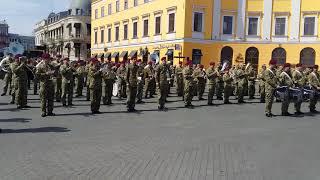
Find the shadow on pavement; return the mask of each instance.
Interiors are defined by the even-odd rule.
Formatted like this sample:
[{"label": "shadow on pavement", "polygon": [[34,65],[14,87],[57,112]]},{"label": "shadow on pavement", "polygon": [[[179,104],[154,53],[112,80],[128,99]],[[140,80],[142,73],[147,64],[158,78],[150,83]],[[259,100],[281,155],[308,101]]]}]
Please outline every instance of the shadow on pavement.
[{"label": "shadow on pavement", "polygon": [[67,132],[72,131],[67,128],[59,127],[41,127],[43,128],[38,128],[22,129],[2,129],[2,134],[20,133],[46,133],[55,132],[53,133]]},{"label": "shadow on pavement", "polygon": [[9,119],[0,119],[0,122],[17,122],[26,123],[31,121],[33,119],[19,118],[13,118]]},{"label": "shadow on pavement", "polygon": [[20,110],[16,108],[8,108],[6,109],[0,109],[0,112],[5,111],[16,112]]}]

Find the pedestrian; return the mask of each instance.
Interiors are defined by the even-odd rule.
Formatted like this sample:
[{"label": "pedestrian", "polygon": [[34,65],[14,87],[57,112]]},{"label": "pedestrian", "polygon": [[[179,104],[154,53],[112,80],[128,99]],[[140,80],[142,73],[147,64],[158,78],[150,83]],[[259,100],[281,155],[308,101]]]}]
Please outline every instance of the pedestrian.
[{"label": "pedestrian", "polygon": [[200,68],[197,68],[194,72],[195,78],[196,76],[197,90],[198,100],[204,100],[203,95],[205,90],[206,82],[206,73],[204,69],[204,66],[200,64],[199,67]]},{"label": "pedestrian", "polygon": [[276,67],[277,61],[275,60],[270,60],[269,64],[269,68],[265,71],[264,75],[265,81],[265,91],[266,95],[265,102],[265,113],[267,117],[271,117],[275,115],[272,114],[272,107],[274,99],[274,95],[277,87],[278,87],[278,79],[276,73]]},{"label": "pedestrian", "polygon": [[[305,87],[307,82],[307,78],[304,74],[303,71],[303,67],[300,63],[296,65],[296,69],[292,71],[292,78],[294,85],[294,87],[299,89],[303,91],[304,87]],[[295,115],[300,115],[305,114],[301,112],[301,107],[303,100],[303,98],[302,98],[298,100],[297,100],[294,105],[296,110]]]},{"label": "pedestrian", "polygon": [[260,101],[261,103],[265,103],[265,95],[266,97],[265,90],[265,79],[264,74],[266,70],[266,65],[264,65],[266,64],[262,65],[262,67],[258,76],[259,84]]},{"label": "pedestrian", "polygon": [[86,74],[85,70],[84,61],[78,61],[78,63],[75,74],[76,80],[76,97],[81,97],[84,95],[82,94],[83,92],[85,77],[85,72]]},{"label": "pedestrian", "polygon": [[104,87],[104,91],[103,104],[106,105],[110,105],[112,104],[113,86],[113,85],[116,81],[116,74],[113,70],[112,68],[113,68],[112,64],[109,64],[104,67],[103,68],[102,75],[105,86]]},{"label": "pedestrian", "polygon": [[219,74],[215,68],[215,64],[212,60],[212,62],[210,62],[210,65],[206,72],[208,80],[208,99],[207,104],[209,105],[213,105],[213,97],[215,92],[216,86],[216,78],[217,78]]},{"label": "pedestrian", "polygon": [[12,54],[8,54],[5,58],[1,60],[0,65],[0,71],[1,69],[6,72],[4,79],[5,85],[3,88],[3,94],[2,92],[1,96],[5,96],[7,93],[9,88],[9,95],[11,95],[12,91],[12,72],[10,66],[11,62],[12,64],[13,62]]},{"label": "pedestrian", "polygon": [[233,80],[232,75],[230,71],[230,68],[228,67],[227,66],[223,73],[224,89],[224,104],[231,104],[229,100],[230,95],[231,96],[233,88],[232,89],[232,84]]},{"label": "pedestrian", "polygon": [[128,112],[134,112],[136,111],[135,107],[135,103],[137,94],[138,80],[139,74],[139,65],[138,67],[136,58],[133,58],[131,64],[128,65],[126,75],[126,80],[128,89],[127,108]]},{"label": "pedestrian", "polygon": [[251,63],[247,69],[247,73],[246,71],[247,77],[248,87],[248,91],[249,99],[254,99],[255,97],[254,98],[255,94],[255,83],[257,76],[256,78],[256,73],[252,65],[251,66]]},{"label": "pedestrian", "polygon": [[127,90],[126,73],[126,66],[125,62],[121,62],[120,66],[117,70],[118,86],[118,95],[119,99],[126,98],[127,98]]},{"label": "pedestrian", "polygon": [[147,66],[144,69],[144,76],[145,84],[144,82],[145,86],[144,88],[145,92],[145,98],[153,98],[152,90],[154,81],[155,81],[155,71],[153,67],[153,62],[151,61],[149,61]]},{"label": "pedestrian", "polygon": [[53,112],[54,104],[54,97],[55,95],[53,78],[54,74],[55,73],[54,68],[50,63],[50,55],[48,54],[43,54],[42,59],[43,59],[43,63],[42,63],[37,67],[36,68],[36,75],[38,76],[40,83],[40,97],[41,109],[42,113],[41,115],[42,117],[49,116],[56,116]]},{"label": "pedestrian", "polygon": [[179,64],[177,68],[176,66],[175,72],[176,84],[176,88],[177,94],[179,97],[183,97],[183,87],[184,89],[183,84],[184,84],[183,79],[183,62],[181,61],[179,61]]},{"label": "pedestrian", "polygon": [[137,102],[135,103],[139,104],[143,104],[145,102],[141,99],[143,99],[143,95],[144,79],[144,69],[145,65],[143,64],[141,59],[139,59],[137,60],[138,70],[138,78],[137,95]]}]

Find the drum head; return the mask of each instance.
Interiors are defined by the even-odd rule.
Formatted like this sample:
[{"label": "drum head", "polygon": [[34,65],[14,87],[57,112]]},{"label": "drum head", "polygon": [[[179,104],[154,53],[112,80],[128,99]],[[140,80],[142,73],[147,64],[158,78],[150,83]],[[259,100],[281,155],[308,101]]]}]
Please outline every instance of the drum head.
[{"label": "drum head", "polygon": [[114,97],[115,95],[115,98],[118,94],[118,82],[117,82],[113,84],[113,93],[112,93]]}]

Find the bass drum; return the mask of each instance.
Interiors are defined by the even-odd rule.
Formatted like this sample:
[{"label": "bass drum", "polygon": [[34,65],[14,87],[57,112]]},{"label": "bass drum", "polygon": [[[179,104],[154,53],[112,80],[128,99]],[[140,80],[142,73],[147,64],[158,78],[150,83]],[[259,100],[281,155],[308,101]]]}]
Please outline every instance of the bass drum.
[{"label": "bass drum", "polygon": [[117,97],[118,95],[118,82],[117,82],[113,84],[113,92],[112,93],[114,97]]}]

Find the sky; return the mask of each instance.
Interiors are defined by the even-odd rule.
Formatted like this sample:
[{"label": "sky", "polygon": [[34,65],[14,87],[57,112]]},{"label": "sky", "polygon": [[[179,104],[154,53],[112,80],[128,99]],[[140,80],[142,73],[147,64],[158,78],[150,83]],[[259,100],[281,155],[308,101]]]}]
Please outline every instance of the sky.
[{"label": "sky", "polygon": [[[52,12],[57,12],[68,9],[71,0],[9,0],[4,3],[2,2],[0,6],[0,21],[6,20],[9,26],[9,33],[16,33],[22,35],[33,35],[33,29],[36,23],[44,19]],[[5,0],[0,0],[1,2]]]}]

